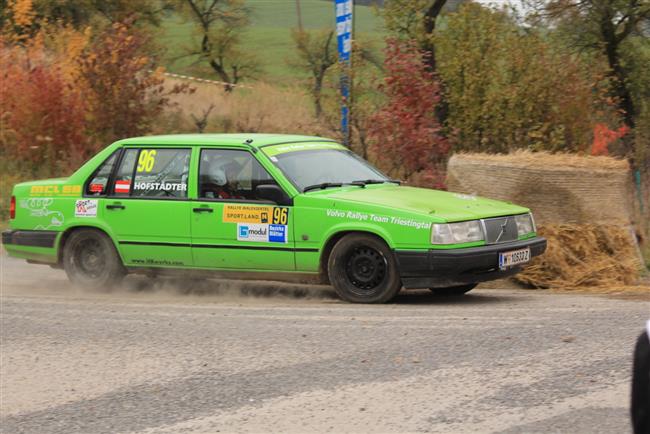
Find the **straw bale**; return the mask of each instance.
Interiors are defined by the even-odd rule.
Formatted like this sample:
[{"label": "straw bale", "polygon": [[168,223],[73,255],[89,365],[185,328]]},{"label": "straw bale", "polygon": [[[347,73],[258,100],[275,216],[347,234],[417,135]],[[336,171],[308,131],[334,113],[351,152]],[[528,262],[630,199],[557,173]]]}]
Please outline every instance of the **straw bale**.
[{"label": "straw bale", "polygon": [[537,288],[557,288],[570,289],[590,287],[624,287],[638,284],[642,267],[636,249],[635,241],[629,229],[622,227],[591,224],[564,224],[554,225],[550,224],[538,228],[539,234],[547,239],[548,243],[547,251],[542,255],[533,259],[530,265],[514,277],[518,282]]},{"label": "straw bale", "polygon": [[631,222],[632,197],[630,169],[626,161],[608,157],[598,157],[563,154],[536,153],[520,151],[506,155],[474,154],[456,154],[449,159],[447,174],[447,186],[450,191],[472,194],[513,202],[531,208],[538,223],[617,223],[628,226]]},{"label": "straw bale", "polygon": [[605,156],[595,156],[565,153],[533,152],[522,150],[518,150],[508,154],[465,153],[456,154],[456,156],[477,161],[489,162],[507,165],[525,167],[540,167],[544,168],[551,167],[561,167],[577,169],[587,169],[591,170],[595,169],[608,170],[626,170],[630,168],[627,160]]}]

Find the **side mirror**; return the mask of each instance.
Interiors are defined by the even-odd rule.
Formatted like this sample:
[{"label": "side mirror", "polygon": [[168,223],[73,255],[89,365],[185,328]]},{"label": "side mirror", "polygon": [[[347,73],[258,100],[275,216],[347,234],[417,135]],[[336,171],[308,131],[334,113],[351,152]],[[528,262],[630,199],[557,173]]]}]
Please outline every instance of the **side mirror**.
[{"label": "side mirror", "polygon": [[262,199],[269,200],[279,205],[289,206],[293,205],[293,201],[284,191],[281,187],[276,184],[263,184],[255,187],[255,194],[257,198]]}]

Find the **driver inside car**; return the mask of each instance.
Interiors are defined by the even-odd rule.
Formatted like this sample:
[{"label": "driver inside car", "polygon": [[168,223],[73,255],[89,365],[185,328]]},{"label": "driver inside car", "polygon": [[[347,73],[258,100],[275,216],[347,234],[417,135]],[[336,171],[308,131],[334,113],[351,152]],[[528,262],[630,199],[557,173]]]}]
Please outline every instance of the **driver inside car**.
[{"label": "driver inside car", "polygon": [[201,193],[201,197],[221,199],[245,199],[239,189],[238,176],[242,169],[242,167],[238,162],[234,160],[224,163],[217,160],[208,163],[206,177],[202,184]]}]

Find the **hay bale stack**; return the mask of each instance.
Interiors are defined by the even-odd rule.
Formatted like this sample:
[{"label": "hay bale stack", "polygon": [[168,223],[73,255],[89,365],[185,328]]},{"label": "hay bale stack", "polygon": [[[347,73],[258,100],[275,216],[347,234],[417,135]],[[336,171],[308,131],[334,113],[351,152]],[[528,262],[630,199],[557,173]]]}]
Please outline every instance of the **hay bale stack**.
[{"label": "hay bale stack", "polygon": [[472,194],[513,202],[531,208],[538,224],[557,223],[616,223],[624,225],[631,225],[632,207],[631,174],[627,161],[606,157],[581,156],[566,154],[535,153],[524,151],[506,155],[474,154],[455,154],[448,162],[447,185],[450,191]]},{"label": "hay bale stack", "polygon": [[637,254],[636,247],[628,229],[618,226],[587,224],[575,225],[569,224],[551,225],[541,226],[538,233],[548,239],[548,248],[544,255],[534,258],[531,264],[521,273],[515,276],[516,281],[535,288],[556,288],[571,289],[589,287],[617,287],[638,284],[640,270],[642,265]]},{"label": "hay bale stack", "polygon": [[635,238],[631,230],[634,203],[630,169],[627,161],[606,157],[597,157],[520,151],[509,155],[469,154],[455,154],[448,163],[447,183],[449,190],[504,200],[529,207],[533,211],[538,227],[538,232],[548,240],[548,251],[515,277],[518,282],[537,288],[590,288],[617,287],[638,284],[642,264]]}]

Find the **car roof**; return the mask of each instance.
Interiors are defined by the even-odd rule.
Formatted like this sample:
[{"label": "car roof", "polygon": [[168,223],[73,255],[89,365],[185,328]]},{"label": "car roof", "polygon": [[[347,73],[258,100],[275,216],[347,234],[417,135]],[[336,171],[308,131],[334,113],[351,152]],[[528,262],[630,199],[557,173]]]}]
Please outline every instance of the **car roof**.
[{"label": "car roof", "polygon": [[332,139],[314,136],[279,134],[240,133],[236,134],[191,134],[157,135],[128,138],[115,142],[122,145],[159,145],[208,146],[212,145],[217,146],[238,146],[243,145],[258,148],[270,145],[307,142],[330,142],[337,143]]}]

